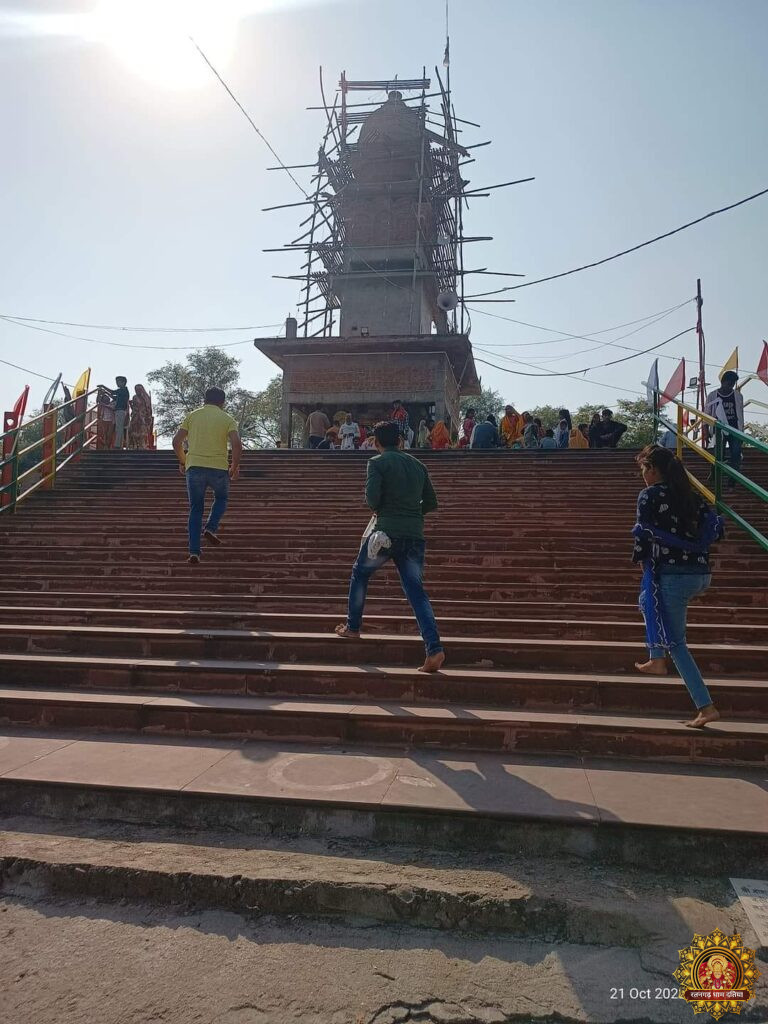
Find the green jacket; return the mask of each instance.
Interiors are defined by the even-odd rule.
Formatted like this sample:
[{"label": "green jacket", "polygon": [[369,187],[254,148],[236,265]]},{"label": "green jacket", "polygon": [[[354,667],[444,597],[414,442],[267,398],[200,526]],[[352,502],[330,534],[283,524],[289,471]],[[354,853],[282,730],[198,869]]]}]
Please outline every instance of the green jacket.
[{"label": "green jacket", "polygon": [[438,502],[428,473],[423,464],[411,456],[395,449],[389,449],[368,462],[365,498],[368,505],[377,515],[377,528],[383,531],[392,539],[424,539],[423,516],[438,508]]}]

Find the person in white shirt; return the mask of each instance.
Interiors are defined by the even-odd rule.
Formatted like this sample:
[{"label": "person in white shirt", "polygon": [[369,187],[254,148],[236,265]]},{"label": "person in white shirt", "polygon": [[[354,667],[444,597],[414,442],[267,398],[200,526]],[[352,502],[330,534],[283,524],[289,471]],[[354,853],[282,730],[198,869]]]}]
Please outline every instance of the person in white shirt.
[{"label": "person in white shirt", "polygon": [[[744,428],[744,397],[736,388],[738,374],[730,369],[722,375],[720,388],[708,394],[704,411],[708,415],[743,432]],[[728,461],[731,467],[737,470],[741,468],[742,454],[742,441],[723,431],[724,435],[723,453],[728,447]],[[729,489],[735,488],[735,481],[727,477],[725,486]]]},{"label": "person in white shirt", "polygon": [[348,413],[345,418],[345,421],[339,429],[339,435],[341,442],[340,447],[342,451],[350,451],[355,450],[355,440],[360,437],[360,432],[359,425],[353,420],[352,415]]}]

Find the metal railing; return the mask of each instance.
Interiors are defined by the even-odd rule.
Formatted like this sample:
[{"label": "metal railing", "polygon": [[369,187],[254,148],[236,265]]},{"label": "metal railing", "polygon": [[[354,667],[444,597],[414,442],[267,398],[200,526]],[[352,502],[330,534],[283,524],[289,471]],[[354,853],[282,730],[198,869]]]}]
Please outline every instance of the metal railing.
[{"label": "metal railing", "polygon": [[[768,506],[768,491],[725,460],[724,455],[726,440],[731,439],[768,455],[768,444],[761,441],[695,408],[675,399],[668,400],[676,407],[676,419],[674,423],[661,414],[659,407],[660,392],[656,391],[654,395],[654,423],[657,430],[660,426],[673,431],[676,437],[677,456],[682,459],[684,449],[692,451],[712,467],[713,492],[687,469],[691,482],[718,510],[729,518],[768,552],[768,537],[733,508],[723,497],[723,479],[730,479]],[[706,447],[709,432],[714,434],[714,453]],[[687,429],[684,421],[686,412],[690,419]]]},{"label": "metal railing", "polygon": [[[58,473],[85,450],[96,445],[98,422],[98,413],[95,398],[99,389],[95,388],[71,400],[45,408],[41,414],[0,434],[0,513],[13,513],[19,504],[40,488],[49,489],[53,487]],[[37,424],[41,425],[41,437],[24,447],[18,447],[24,431]],[[20,470],[22,459],[42,448],[42,457],[32,465]],[[58,422],[63,414],[64,422]]]}]

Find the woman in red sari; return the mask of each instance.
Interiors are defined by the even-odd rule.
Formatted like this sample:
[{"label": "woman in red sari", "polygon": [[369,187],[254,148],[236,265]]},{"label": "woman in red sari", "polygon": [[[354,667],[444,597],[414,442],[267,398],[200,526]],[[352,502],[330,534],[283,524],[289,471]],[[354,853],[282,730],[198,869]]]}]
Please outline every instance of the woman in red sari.
[{"label": "woman in red sari", "polygon": [[462,426],[462,435],[459,441],[459,448],[464,448],[469,446],[474,428],[476,424],[476,414],[474,408],[468,408]]}]

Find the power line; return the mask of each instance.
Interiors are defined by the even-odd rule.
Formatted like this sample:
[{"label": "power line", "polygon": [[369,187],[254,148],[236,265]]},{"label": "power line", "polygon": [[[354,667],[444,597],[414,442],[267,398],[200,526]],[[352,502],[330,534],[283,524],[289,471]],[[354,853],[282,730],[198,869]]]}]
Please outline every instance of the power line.
[{"label": "power line", "polygon": [[45,324],[57,326],[72,326],[80,328],[128,332],[165,333],[214,333],[267,329],[283,326],[281,324],[257,325],[248,325],[229,327],[137,327],[122,325],[108,325],[61,321],[57,320],[26,317],[9,314],[0,314],[0,318],[16,321]]},{"label": "power line", "polygon": [[[595,369],[604,368],[619,364],[649,353],[688,333],[695,331],[696,327],[690,327],[643,351],[637,351],[632,354],[594,366],[572,371],[546,371],[542,373],[533,373],[496,366],[496,368],[520,375],[534,377],[563,376],[575,376],[589,372]],[[534,364],[520,360],[515,360],[510,357],[506,357],[509,361],[518,362],[522,365],[531,366],[538,370],[542,368]],[[492,351],[485,354],[495,355]],[[484,351],[483,349],[478,347],[478,351]],[[495,365],[487,363],[485,365]]]},{"label": "power line", "polygon": [[672,236],[705,220],[736,208],[764,195],[768,194],[767,188],[733,203],[710,212],[676,228],[641,243],[599,260],[562,272],[526,282],[515,286],[510,286],[509,290],[515,290],[558,279],[602,265]]},{"label": "power line", "polygon": [[596,336],[648,321],[673,313],[688,304],[694,302],[696,298],[692,297],[676,305],[634,320],[600,330],[576,334],[518,320],[510,317],[471,307],[472,311],[487,316],[546,332],[564,335],[560,338],[524,343],[495,344],[487,346],[492,348],[501,347],[516,348],[548,345],[562,343],[571,340],[592,340]]},{"label": "power line", "polygon": [[[641,395],[642,392],[615,385],[593,380],[573,374],[563,374],[580,382],[603,387],[616,391],[621,391],[633,395]],[[476,362],[508,373],[519,374],[520,372],[507,367],[503,367],[480,358],[476,358]],[[551,376],[547,374],[544,376]]]},{"label": "power line", "polygon": [[27,373],[42,379],[52,382],[56,380],[56,378],[52,378],[45,375],[41,374],[36,371],[23,367],[3,359],[0,359],[0,363],[12,367],[25,373]]},{"label": "power line", "polygon": [[[634,323],[642,322],[642,320],[651,320],[653,316],[658,318],[646,326],[652,326],[665,317],[667,313],[676,311],[696,299],[690,299],[670,309],[640,320],[599,331],[590,332],[590,335],[576,335],[561,331],[556,332],[566,335],[563,338],[540,342],[524,343],[520,345],[512,344],[508,345],[494,344],[486,345],[484,350],[506,347],[529,347],[540,345],[560,343],[570,340],[587,340],[596,335],[609,332],[622,326],[629,326]],[[547,328],[540,325],[532,324],[482,310],[474,309],[473,311],[488,316],[526,326],[539,330],[555,332],[556,329]],[[621,340],[638,332],[634,331],[604,344],[640,353],[640,350],[633,349],[629,346],[616,344]],[[666,359],[677,360],[681,357],[660,352],[660,357]],[[706,367],[720,369],[720,364],[710,363],[705,363]],[[491,353],[499,358],[509,358],[500,353]],[[555,358],[570,358],[569,355]],[[594,351],[595,349],[581,351]],[[572,353],[576,355],[581,353]]]},{"label": "power line", "polygon": [[192,36],[188,37],[200,55],[247,120],[253,129],[297,187],[308,200],[309,196],[282,160],[261,130],[257,126],[251,117]]},{"label": "power line", "polygon": [[[681,307],[676,308],[656,316],[611,340],[600,342],[593,346],[572,352],[564,353],[554,356],[543,356],[537,362],[553,362],[572,359],[583,354],[596,351],[601,348],[612,347],[635,353],[642,351],[629,346],[620,344],[621,341],[654,326],[670,316]],[[506,346],[485,345],[486,350]],[[497,353],[500,357],[509,358],[501,353]]]},{"label": "power line", "polygon": [[173,346],[145,345],[115,342],[106,340],[73,335],[30,323],[18,321],[10,317],[0,314],[0,320],[23,328],[53,335],[67,339],[125,349],[136,349],[158,351],[187,351],[214,348],[220,349],[245,345],[254,343],[251,338],[235,342],[218,345],[195,345]]}]

